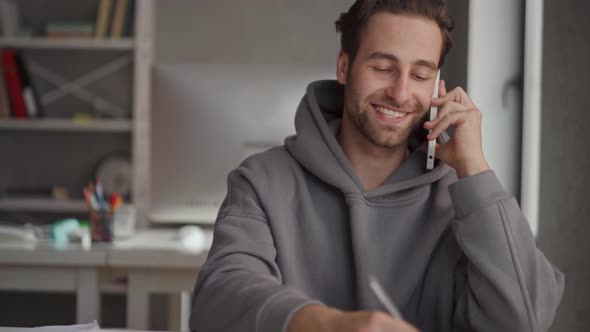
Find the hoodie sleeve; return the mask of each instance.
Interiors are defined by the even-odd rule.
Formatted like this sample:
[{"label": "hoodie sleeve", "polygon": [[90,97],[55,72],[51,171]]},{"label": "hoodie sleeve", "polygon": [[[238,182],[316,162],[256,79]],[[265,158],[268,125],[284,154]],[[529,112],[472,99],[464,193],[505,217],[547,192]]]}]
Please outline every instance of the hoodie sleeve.
[{"label": "hoodie sleeve", "polygon": [[449,186],[450,193],[456,218],[453,228],[457,241],[464,254],[464,260],[457,269],[455,279],[455,298],[454,319],[455,331],[518,331],[529,332],[546,331],[551,324],[564,291],[564,275],[553,266],[536,247],[535,241],[529,226],[514,197],[503,189],[494,172],[490,170],[476,175],[464,178]]},{"label": "hoodie sleeve", "polygon": [[189,326],[192,331],[204,332],[215,331],[250,331],[267,332],[286,331],[286,324],[294,313],[300,308],[308,304],[320,304],[296,290],[283,285],[281,274],[276,262],[276,251],[268,222],[255,192],[244,174],[245,170],[240,168],[228,175],[228,192],[215,224],[214,239],[207,261],[201,270],[193,293],[192,308]]}]

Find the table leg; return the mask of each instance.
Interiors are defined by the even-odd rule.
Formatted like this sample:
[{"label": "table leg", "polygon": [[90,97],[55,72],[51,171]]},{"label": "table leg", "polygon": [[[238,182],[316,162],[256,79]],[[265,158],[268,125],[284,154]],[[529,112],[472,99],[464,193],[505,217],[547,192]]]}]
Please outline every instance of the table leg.
[{"label": "table leg", "polygon": [[88,323],[94,320],[100,321],[100,294],[98,282],[98,274],[96,268],[81,268],[77,270],[76,298],[76,319],[77,323],[82,324]]},{"label": "table leg", "polygon": [[127,328],[137,330],[147,330],[149,323],[148,319],[149,307],[149,294],[144,281],[141,271],[139,272],[131,272],[128,274],[127,297]]},{"label": "table leg", "polygon": [[191,310],[192,305],[191,300],[192,292],[184,291],[181,294],[181,306],[180,319],[181,323],[180,330],[182,332],[188,332],[190,331],[189,326],[189,321]]},{"label": "table leg", "polygon": [[172,292],[168,294],[168,330],[172,331],[189,332],[189,322],[191,307],[191,292],[187,291],[180,291],[176,292]]},{"label": "table leg", "polygon": [[167,327],[169,331],[181,331],[181,323],[180,319],[181,315],[181,299],[180,292],[171,292],[167,294],[168,304],[168,327]]}]

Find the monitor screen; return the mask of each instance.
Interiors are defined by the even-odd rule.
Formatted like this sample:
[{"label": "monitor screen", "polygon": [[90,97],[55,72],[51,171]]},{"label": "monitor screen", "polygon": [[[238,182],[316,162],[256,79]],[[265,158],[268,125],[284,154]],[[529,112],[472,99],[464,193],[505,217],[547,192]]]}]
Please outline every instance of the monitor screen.
[{"label": "monitor screen", "polygon": [[334,65],[244,65],[177,63],[157,63],[153,71],[151,156],[152,162],[151,204],[149,217],[152,223],[213,223],[226,192],[228,173],[235,168],[248,156],[282,144],[285,137],[294,134],[294,115],[308,84],[315,80],[336,78]]}]

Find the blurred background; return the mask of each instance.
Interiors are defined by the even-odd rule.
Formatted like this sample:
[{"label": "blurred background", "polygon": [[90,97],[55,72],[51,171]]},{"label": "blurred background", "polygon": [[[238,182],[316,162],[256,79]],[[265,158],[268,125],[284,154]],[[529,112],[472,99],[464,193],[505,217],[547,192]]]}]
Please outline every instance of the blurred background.
[{"label": "blurred background", "polygon": [[[0,84],[0,299],[0,326],[30,326],[81,323],[96,318],[102,327],[185,331],[190,290],[205,256],[214,219],[226,189],[226,174],[248,156],[282,143],[285,137],[294,133],[293,116],[308,83],[320,79],[334,79],[339,40],[333,22],[354,3],[350,0],[251,0],[247,1],[129,0],[0,0],[0,51],[3,57]],[[537,0],[455,0],[448,3],[456,24],[455,45],[441,73],[448,87],[463,86],[483,113],[483,141],[486,157],[505,187],[519,199],[543,253],[566,275],[566,291],[551,331],[585,331],[590,323],[590,284],[588,204],[590,177],[586,172],[590,158],[584,146],[588,140],[590,117],[586,75],[590,73],[590,30],[585,21],[590,3],[578,0],[547,1]]]}]

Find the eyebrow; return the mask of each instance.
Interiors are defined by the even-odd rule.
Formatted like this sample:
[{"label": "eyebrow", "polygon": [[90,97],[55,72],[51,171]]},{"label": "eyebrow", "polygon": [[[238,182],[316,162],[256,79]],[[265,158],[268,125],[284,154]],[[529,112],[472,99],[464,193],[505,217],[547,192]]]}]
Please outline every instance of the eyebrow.
[{"label": "eyebrow", "polygon": [[[383,59],[388,60],[394,62],[400,62],[398,58],[395,55],[377,51],[369,55],[369,59],[379,60]],[[418,60],[412,63],[414,64],[414,65],[427,67],[433,70],[438,70],[437,66],[434,62],[425,60]]]}]

